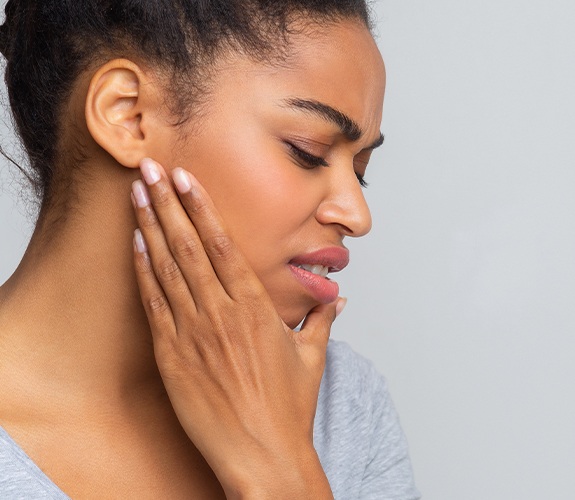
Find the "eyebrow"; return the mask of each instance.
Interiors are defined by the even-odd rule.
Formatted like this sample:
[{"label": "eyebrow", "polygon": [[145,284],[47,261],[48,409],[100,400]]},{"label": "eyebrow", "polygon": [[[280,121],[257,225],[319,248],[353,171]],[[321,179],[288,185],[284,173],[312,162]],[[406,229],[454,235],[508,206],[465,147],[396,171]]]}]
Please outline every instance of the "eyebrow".
[{"label": "eyebrow", "polygon": [[[341,132],[349,141],[354,142],[360,139],[363,134],[361,127],[351,118],[342,112],[328,105],[315,100],[311,100],[298,98],[288,98],[283,101],[285,105],[295,108],[310,112],[334,124],[339,128]],[[369,150],[376,149],[382,145],[384,141],[384,136],[380,133],[379,138],[375,140],[372,144],[364,149]]]}]

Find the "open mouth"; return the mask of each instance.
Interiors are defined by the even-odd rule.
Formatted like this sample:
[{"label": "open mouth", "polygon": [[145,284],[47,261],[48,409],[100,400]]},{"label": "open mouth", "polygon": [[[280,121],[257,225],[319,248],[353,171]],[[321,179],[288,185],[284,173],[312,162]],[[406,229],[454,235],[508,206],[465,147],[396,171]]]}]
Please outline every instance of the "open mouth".
[{"label": "open mouth", "polygon": [[328,267],[318,264],[314,265],[304,264],[300,264],[293,267],[300,268],[318,276],[329,279],[327,277],[330,271]]},{"label": "open mouth", "polygon": [[289,266],[294,276],[298,281],[314,299],[321,303],[330,303],[337,299],[339,292],[339,287],[337,282],[331,280],[328,276],[329,273],[337,272],[345,268],[349,262],[349,254],[348,250],[342,247],[330,247],[296,257],[289,262]]},{"label": "open mouth", "polygon": [[300,255],[292,259],[288,264],[305,270],[311,273],[324,277],[329,273],[337,272],[342,270],[349,264],[349,251],[344,247],[328,247],[309,253]]}]

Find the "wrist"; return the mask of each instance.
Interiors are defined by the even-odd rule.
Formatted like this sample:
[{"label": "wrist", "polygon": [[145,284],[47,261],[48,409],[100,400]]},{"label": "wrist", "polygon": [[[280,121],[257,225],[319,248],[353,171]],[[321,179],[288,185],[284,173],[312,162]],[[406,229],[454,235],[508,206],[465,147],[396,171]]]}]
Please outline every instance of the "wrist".
[{"label": "wrist", "polygon": [[316,451],[313,447],[304,452],[290,457],[282,457],[276,454],[273,458],[260,461],[250,468],[240,467],[232,474],[227,484],[222,483],[228,499],[239,500],[262,500],[266,499],[275,500],[299,498],[311,498],[319,500],[333,500],[333,495],[328,481]]}]

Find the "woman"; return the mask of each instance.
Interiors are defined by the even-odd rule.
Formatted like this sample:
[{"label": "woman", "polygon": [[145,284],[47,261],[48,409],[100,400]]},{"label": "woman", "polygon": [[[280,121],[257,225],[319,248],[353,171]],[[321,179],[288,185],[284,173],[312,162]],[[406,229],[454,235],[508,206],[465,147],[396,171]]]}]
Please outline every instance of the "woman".
[{"label": "woman", "polygon": [[327,341],[331,324],[345,302],[326,273],[342,269],[349,261],[343,238],[361,236],[370,230],[370,215],[361,190],[369,155],[382,141],[380,126],[385,75],[382,60],[370,32],[364,1],[189,1],[8,1],[0,46],[7,60],[6,78],[12,110],[42,202],[35,233],[16,273],[0,288],[0,426],[0,488],[3,498],[275,498],[416,498],[405,442],[383,381],[369,365],[343,345]]}]

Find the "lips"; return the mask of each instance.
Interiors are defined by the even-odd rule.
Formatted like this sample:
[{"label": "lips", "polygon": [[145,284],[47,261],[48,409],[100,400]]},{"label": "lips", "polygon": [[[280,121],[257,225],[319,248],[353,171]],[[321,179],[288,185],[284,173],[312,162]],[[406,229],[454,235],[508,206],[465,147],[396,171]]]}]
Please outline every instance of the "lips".
[{"label": "lips", "polygon": [[289,266],[294,276],[303,287],[320,303],[330,303],[336,300],[339,294],[339,285],[325,276],[326,272],[338,272],[345,268],[349,262],[349,252],[346,248],[340,247],[330,247],[295,257],[289,262]]},{"label": "lips", "polygon": [[342,247],[331,247],[295,257],[289,263],[296,266],[303,265],[311,266],[318,265],[329,268],[329,272],[337,272],[343,270],[349,263],[349,250]]}]

